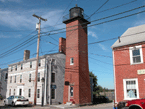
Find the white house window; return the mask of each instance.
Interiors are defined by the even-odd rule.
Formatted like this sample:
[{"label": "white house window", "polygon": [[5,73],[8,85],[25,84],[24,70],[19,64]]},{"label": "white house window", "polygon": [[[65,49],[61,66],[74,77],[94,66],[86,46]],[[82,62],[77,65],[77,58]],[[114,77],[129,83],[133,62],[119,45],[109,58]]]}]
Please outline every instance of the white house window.
[{"label": "white house window", "polygon": [[125,100],[129,100],[139,98],[138,85],[138,80],[136,79],[125,79],[123,80],[124,88],[124,98]]},{"label": "white house window", "polygon": [[52,65],[55,65],[56,63],[55,59],[52,59]]},{"label": "white house window", "polygon": [[17,71],[17,65],[15,65],[15,71]]},{"label": "white house window", "polygon": [[22,81],[22,75],[20,75],[20,84]]},{"label": "white house window", "polygon": [[30,68],[32,68],[32,60],[30,63]]},{"label": "white house window", "polygon": [[11,66],[11,71],[13,71],[13,66]]},{"label": "white house window", "polygon": [[19,94],[21,97],[22,93],[22,89],[19,89]]},{"label": "white house window", "polygon": [[21,64],[21,71],[23,68],[23,64]]},{"label": "white house window", "polygon": [[31,74],[29,74],[29,82],[31,82]]},{"label": "white house window", "polygon": [[55,89],[51,89],[51,99],[55,99]]},{"label": "white house window", "polygon": [[10,78],[10,83],[12,83],[12,75]]},{"label": "white house window", "polygon": [[132,64],[136,64],[143,63],[143,59],[142,50],[141,44],[140,46],[130,47],[130,63]]},{"label": "white house window", "polygon": [[55,81],[55,73],[52,73],[51,78],[51,82],[54,83]]},{"label": "white house window", "polygon": [[5,76],[5,80],[9,79],[8,78],[8,73],[6,73]]},{"label": "white house window", "polygon": [[28,92],[28,97],[31,97],[31,89],[29,89]]},{"label": "white house window", "polygon": [[37,79],[38,82],[40,82],[40,72],[38,72]]},{"label": "white house window", "polygon": [[70,65],[74,65],[74,58],[70,58]]},{"label": "white house window", "polygon": [[40,98],[40,89],[37,89],[37,98]]},{"label": "white house window", "polygon": [[16,83],[16,74],[15,77],[14,83]]},{"label": "white house window", "polygon": [[11,96],[11,89],[9,89],[9,96]]},{"label": "white house window", "polygon": [[39,62],[38,66],[41,66],[41,60],[39,58]]},{"label": "white house window", "polygon": [[15,95],[15,90],[14,88],[13,94]]}]

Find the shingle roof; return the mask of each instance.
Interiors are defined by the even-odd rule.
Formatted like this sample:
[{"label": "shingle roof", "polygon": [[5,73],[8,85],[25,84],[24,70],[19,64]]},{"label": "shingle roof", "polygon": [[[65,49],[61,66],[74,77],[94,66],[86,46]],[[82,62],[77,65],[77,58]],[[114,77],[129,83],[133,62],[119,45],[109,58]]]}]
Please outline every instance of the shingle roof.
[{"label": "shingle roof", "polygon": [[120,47],[121,46],[133,44],[145,41],[145,24],[143,25],[142,25],[134,27],[129,28],[124,32],[120,38],[120,42],[121,41],[119,44],[119,38],[111,47],[111,48]]}]

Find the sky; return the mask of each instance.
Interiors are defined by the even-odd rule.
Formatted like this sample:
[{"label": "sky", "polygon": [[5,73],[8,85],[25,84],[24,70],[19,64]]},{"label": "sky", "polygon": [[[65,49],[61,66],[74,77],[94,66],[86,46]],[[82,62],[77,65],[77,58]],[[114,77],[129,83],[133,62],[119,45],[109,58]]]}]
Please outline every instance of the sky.
[{"label": "sky", "polygon": [[[98,85],[110,89],[114,89],[113,66],[112,50],[111,47],[114,44],[118,37],[122,35],[128,28],[140,25],[145,24],[145,13],[136,14],[132,16],[120,19],[121,17],[136,13],[145,10],[145,8],[140,8],[129,12],[105,19],[101,19],[102,18],[129,10],[145,5],[145,1],[143,0],[83,0],[0,0],[0,68],[7,68],[9,64],[17,62],[24,60],[23,59],[24,50],[30,50],[31,59],[32,58],[36,57],[37,39],[37,35],[36,24],[39,20],[31,15],[35,14],[42,17],[48,21],[41,21],[41,33],[40,50],[40,56],[51,53],[55,53],[58,52],[59,37],[66,37],[66,32],[58,33],[66,29],[58,31],[60,29],[65,28],[66,25],[62,23],[63,21],[63,16],[69,14],[69,9],[75,7],[75,4],[84,9],[84,13],[88,16],[92,16],[90,18],[91,24],[88,25],[88,47],[89,71],[92,71],[97,77],[98,81]],[[24,46],[18,44],[22,43],[32,37],[33,36],[36,38],[28,43],[25,42]],[[90,44],[90,43],[102,41],[102,40],[106,40],[106,41],[98,43]],[[11,51],[9,50],[15,47],[18,47]],[[107,39],[116,38],[115,40],[109,40]],[[125,3],[127,5],[121,5]],[[116,6],[118,8],[112,8]],[[118,18],[118,20],[112,20]],[[56,29],[57,31],[52,31]],[[5,54],[3,53],[8,52]],[[96,20],[100,19],[102,20]]]}]

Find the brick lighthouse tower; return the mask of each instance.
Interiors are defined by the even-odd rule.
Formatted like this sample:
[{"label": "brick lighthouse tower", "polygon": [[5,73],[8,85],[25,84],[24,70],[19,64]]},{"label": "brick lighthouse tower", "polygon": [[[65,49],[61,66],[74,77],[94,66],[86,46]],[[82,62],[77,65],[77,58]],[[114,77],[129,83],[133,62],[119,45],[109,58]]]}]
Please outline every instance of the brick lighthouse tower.
[{"label": "brick lighthouse tower", "polygon": [[64,88],[63,101],[65,103],[71,101],[76,104],[80,105],[83,104],[91,103],[91,93],[89,76],[88,59],[88,52],[87,28],[87,24],[91,24],[90,23],[87,19],[86,20],[84,14],[84,10],[76,5],[76,7],[70,9],[69,12],[69,18],[63,20],[63,24],[64,22],[66,25],[66,55],[65,74]]}]

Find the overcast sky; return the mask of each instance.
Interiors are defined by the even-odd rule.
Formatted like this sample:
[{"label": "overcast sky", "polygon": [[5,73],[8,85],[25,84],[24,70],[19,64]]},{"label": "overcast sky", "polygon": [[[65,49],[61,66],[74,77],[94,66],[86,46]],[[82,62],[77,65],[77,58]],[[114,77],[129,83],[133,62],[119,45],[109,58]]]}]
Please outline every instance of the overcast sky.
[{"label": "overcast sky", "polygon": [[[107,0],[0,0],[0,54],[1,54],[7,51],[28,39],[37,33],[36,28],[36,23],[38,23],[38,19],[32,16],[34,13],[48,20],[46,22],[42,21],[41,28],[41,33],[46,32],[46,34],[41,37],[40,48],[40,55],[58,52],[58,43],[59,37],[66,37],[66,33],[61,33],[48,36],[49,33],[51,34],[55,32],[49,32],[57,29],[65,28],[65,24],[62,23],[63,19],[63,16],[69,14],[69,9],[75,6],[75,4],[84,9],[84,13],[89,16],[91,16],[90,21],[93,21],[105,17],[122,12],[139,7],[145,5],[145,0],[110,0],[101,8],[100,8]],[[91,43],[117,37],[122,35],[128,28],[140,25],[145,24],[145,13],[136,14],[136,15],[117,20],[110,22],[99,24],[102,22],[108,21],[135,13],[145,10],[145,8],[139,8],[139,9],[115,16],[107,19],[99,20],[88,25],[88,43]],[[89,70],[93,72],[97,76],[98,80],[98,84],[102,86],[110,89],[114,88],[113,68],[112,57],[112,51],[111,47],[116,40],[110,40],[100,43],[92,44],[88,45],[89,63]],[[25,49],[31,50],[31,58],[36,57],[36,44],[37,46],[36,39],[21,48],[17,49],[17,51],[13,52],[15,53],[11,52],[1,55],[0,60],[0,68],[6,68],[9,64],[23,60],[23,53]],[[52,52],[47,52],[51,50],[56,50]],[[121,7],[110,9],[117,6]],[[123,4],[127,5],[119,6]],[[107,9],[107,11],[103,11]],[[94,24],[94,26],[90,26]],[[54,31],[57,33],[58,31]],[[30,35],[28,34],[33,33]],[[65,30],[60,31],[66,31]]]}]

